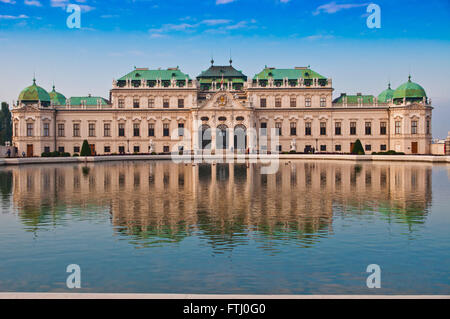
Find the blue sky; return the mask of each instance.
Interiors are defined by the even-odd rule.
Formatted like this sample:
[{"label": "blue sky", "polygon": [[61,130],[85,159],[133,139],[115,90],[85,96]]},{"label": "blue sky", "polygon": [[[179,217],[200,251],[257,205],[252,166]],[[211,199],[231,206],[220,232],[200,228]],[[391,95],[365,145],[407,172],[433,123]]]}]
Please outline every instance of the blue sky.
[{"label": "blue sky", "polygon": [[[54,81],[58,90],[68,96],[92,94],[108,97],[112,79],[117,78],[132,70],[134,66],[156,68],[178,66],[193,78],[208,67],[212,54],[217,64],[227,64],[231,50],[234,66],[251,77],[266,65],[280,68],[311,65],[312,69],[332,79],[336,94],[360,92],[377,95],[386,87],[389,80],[394,88],[406,81],[410,72],[414,81],[422,85],[434,102],[433,132],[436,137],[444,137],[450,129],[447,119],[450,115],[450,100],[448,75],[450,71],[450,2],[433,0],[423,1],[373,1],[381,7],[381,29],[369,29],[366,24],[368,1],[240,0],[117,0],[103,1],[85,0],[81,1],[51,0],[0,0],[0,100],[10,102],[16,99],[21,89],[30,84],[35,71],[39,85],[49,89]],[[67,14],[64,8],[70,3],[77,3],[82,7],[81,29],[69,29],[66,25]]]}]

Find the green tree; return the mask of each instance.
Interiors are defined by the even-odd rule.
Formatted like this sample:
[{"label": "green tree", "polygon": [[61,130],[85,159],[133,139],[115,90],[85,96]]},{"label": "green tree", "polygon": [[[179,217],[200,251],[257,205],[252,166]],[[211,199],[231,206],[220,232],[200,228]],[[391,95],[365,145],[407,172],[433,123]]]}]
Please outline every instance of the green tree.
[{"label": "green tree", "polygon": [[12,141],[12,124],[11,113],[9,109],[9,105],[5,102],[1,102],[0,121],[0,144],[3,144],[7,141]]},{"label": "green tree", "polygon": [[81,151],[80,156],[91,156],[92,154],[91,155],[91,150],[87,140],[84,140],[83,142]]},{"label": "green tree", "polygon": [[351,154],[358,155],[365,155],[365,152],[362,145],[360,140],[358,139],[357,139],[353,146],[352,151],[351,149]]}]

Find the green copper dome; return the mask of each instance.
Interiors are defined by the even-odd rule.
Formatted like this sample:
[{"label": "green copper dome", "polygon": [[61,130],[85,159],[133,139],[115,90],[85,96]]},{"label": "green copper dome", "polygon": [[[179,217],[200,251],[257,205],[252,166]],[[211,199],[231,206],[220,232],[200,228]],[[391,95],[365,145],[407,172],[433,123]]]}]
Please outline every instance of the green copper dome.
[{"label": "green copper dome", "polygon": [[50,103],[50,96],[46,90],[36,85],[36,81],[37,80],[33,79],[33,85],[30,86],[26,88],[20,93],[19,97],[19,101],[24,102],[36,102],[38,101]]},{"label": "green copper dome", "polygon": [[51,102],[55,105],[65,105],[66,103],[66,97],[62,94],[60,93],[55,91],[55,87],[53,84],[53,90],[49,93],[51,100]]},{"label": "green copper dome", "polygon": [[411,76],[409,76],[408,80],[409,81],[399,86],[395,91],[393,97],[394,100],[398,100],[406,98],[406,100],[410,101],[413,100],[420,100],[427,96],[425,90],[418,84],[411,81]]},{"label": "green copper dome", "polygon": [[389,87],[378,95],[378,101],[381,103],[387,103],[393,99],[394,93],[395,92],[392,88],[391,90],[391,85],[389,82],[388,86]]}]

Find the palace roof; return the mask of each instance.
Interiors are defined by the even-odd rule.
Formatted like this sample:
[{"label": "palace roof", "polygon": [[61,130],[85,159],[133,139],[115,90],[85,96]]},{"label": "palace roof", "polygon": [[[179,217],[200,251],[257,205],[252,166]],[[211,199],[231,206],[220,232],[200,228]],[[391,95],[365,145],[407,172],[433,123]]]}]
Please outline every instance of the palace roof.
[{"label": "palace roof", "polygon": [[101,105],[109,105],[109,101],[101,97],[95,96],[83,96],[81,97],[71,97],[69,98],[70,102],[70,105],[83,105],[81,104],[88,105],[97,105],[99,100]]},{"label": "palace roof", "polygon": [[407,99],[421,99],[427,96],[425,91],[422,86],[418,84],[411,81],[411,76],[409,76],[407,82],[399,86],[395,91],[393,96],[393,100],[406,98]]},{"label": "palace roof", "polygon": [[50,96],[46,90],[41,87],[36,85],[36,81],[37,80],[33,79],[33,84],[30,86],[24,89],[20,94],[18,99],[19,101],[28,102],[33,102],[37,101],[46,102],[50,102]]},{"label": "palace roof", "polygon": [[122,77],[117,80],[120,81],[124,81],[128,79],[133,80],[156,80],[160,79],[164,81],[169,81],[174,78],[177,80],[183,80],[190,79],[188,74],[181,72],[178,67],[176,68],[169,68],[166,70],[156,69],[158,70],[150,70],[146,68],[137,68],[131,72]]},{"label": "palace roof", "polygon": [[51,100],[51,102],[55,105],[65,105],[66,103],[66,97],[62,94],[60,93],[55,91],[55,87],[53,84],[53,90],[49,93]]},{"label": "palace roof", "polygon": [[315,78],[322,79],[327,79],[316,72],[312,70],[308,67],[297,67],[293,69],[280,69],[265,67],[261,72],[255,75],[253,79],[266,80],[271,77],[275,80],[282,80],[286,78],[289,80],[296,80],[300,78],[307,79],[311,79]]},{"label": "palace roof", "polygon": [[395,92],[391,87],[390,83],[389,82],[388,88],[382,92],[378,95],[378,101],[382,103],[387,103],[393,99],[394,92]]},{"label": "palace roof", "polygon": [[344,93],[342,93],[341,96],[340,96],[334,100],[333,99],[333,103],[343,103],[344,99],[345,96],[346,98],[346,103],[351,104],[358,104],[358,99],[360,99],[362,104],[370,104],[374,102],[374,96],[372,95],[364,95],[360,94],[354,95],[348,95]]},{"label": "palace roof", "polygon": [[247,80],[247,76],[242,73],[242,71],[236,70],[232,65],[226,66],[216,66],[212,65],[206,70],[201,72],[201,74],[196,78],[198,79],[211,78],[215,78],[219,79],[223,77],[224,78],[239,78],[244,80],[245,81]]}]

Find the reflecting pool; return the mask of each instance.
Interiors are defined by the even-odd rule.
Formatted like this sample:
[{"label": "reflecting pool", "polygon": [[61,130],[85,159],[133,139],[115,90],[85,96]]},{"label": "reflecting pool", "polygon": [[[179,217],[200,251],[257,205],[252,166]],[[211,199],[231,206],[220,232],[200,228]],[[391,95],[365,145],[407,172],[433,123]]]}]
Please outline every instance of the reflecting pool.
[{"label": "reflecting pool", "polygon": [[[335,161],[293,161],[281,161],[277,174],[263,175],[259,164],[177,164],[167,161],[114,162],[89,164],[34,165],[0,168],[0,291],[75,292],[66,287],[66,265],[77,264],[81,267],[81,292],[198,293],[275,294],[450,294],[450,166],[412,163],[362,163]],[[381,289],[369,289],[366,284],[368,264],[378,264],[381,268]]]}]

